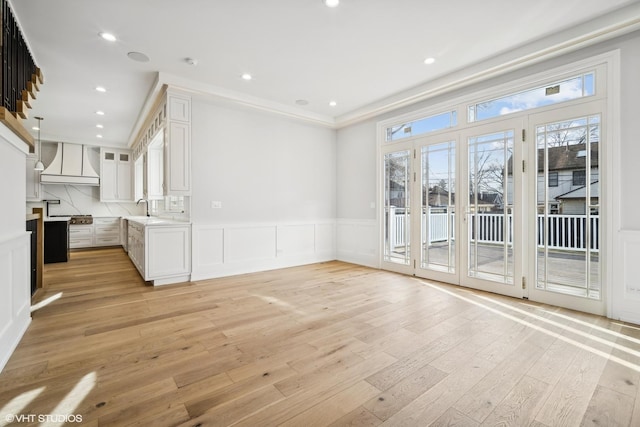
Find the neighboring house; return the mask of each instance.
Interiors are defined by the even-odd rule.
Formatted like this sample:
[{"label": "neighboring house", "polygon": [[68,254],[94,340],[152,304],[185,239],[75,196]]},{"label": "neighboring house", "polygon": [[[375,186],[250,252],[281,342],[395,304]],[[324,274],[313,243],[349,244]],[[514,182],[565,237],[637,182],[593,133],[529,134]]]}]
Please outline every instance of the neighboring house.
[{"label": "neighboring house", "polygon": [[[560,213],[570,215],[582,215],[586,214],[586,185],[577,189],[556,197],[556,198],[560,203],[561,209]],[[590,187],[591,195],[590,205],[597,205],[599,196],[599,181],[592,182]],[[593,214],[598,214],[597,210],[590,212]]]},{"label": "neighboring house", "polygon": [[[586,159],[587,155],[586,144],[574,144],[565,146],[551,147],[547,148],[548,164],[548,187],[546,201],[549,205],[549,213],[569,213],[562,204],[563,200],[557,197],[585,187],[588,178],[591,182],[598,180],[598,163],[599,145],[596,141],[591,146],[591,161],[589,178],[586,173]],[[538,153],[538,202],[539,210],[543,209],[545,200],[544,193],[545,186],[544,175],[544,150],[540,149]],[[571,210],[585,210],[584,206],[580,208],[574,205]],[[571,203],[575,205],[576,199]]]},{"label": "neighboring house", "polygon": [[404,185],[390,179],[388,191],[389,199],[388,206],[403,208],[405,207],[406,199],[406,193]]},{"label": "neighboring house", "polygon": [[[537,195],[538,211],[543,212],[545,202],[549,204],[549,213],[554,214],[581,212],[585,213],[584,195],[582,197],[582,205],[580,206],[579,197],[565,197],[576,191],[582,190],[584,194],[587,180],[593,183],[599,181],[599,145],[596,141],[591,146],[591,160],[588,177],[586,161],[587,155],[586,144],[572,144],[547,148],[548,164],[548,187],[545,201],[544,150],[539,148],[538,152],[537,169]],[[509,159],[508,176],[509,184],[513,184],[512,167],[512,159]],[[508,190],[512,192],[513,185],[508,185]],[[597,197],[593,192],[592,186],[592,197]],[[565,206],[568,202],[569,206]]]}]

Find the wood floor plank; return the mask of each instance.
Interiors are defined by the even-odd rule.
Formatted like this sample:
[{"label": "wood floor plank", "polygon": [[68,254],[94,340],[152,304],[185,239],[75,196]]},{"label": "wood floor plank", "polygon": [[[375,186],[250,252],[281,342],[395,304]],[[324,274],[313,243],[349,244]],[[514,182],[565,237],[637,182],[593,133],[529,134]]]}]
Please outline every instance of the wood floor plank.
[{"label": "wood floor plank", "polygon": [[465,366],[451,374],[419,396],[383,423],[384,426],[427,426],[434,422],[448,410],[482,378],[495,368],[495,364],[481,357],[477,356]]},{"label": "wood floor plank", "polygon": [[437,425],[528,425],[536,427],[563,425],[640,425],[640,327],[581,313],[336,261],[237,276],[157,287],[145,284],[121,248],[72,252],[70,262],[44,266],[45,288],[35,296],[32,322],[0,377],[0,421],[3,411],[45,414],[71,407],[90,426],[183,426],[232,425],[239,427],[290,425],[418,426]]},{"label": "wood floor plank", "polygon": [[363,406],[374,415],[381,420],[386,420],[403,408],[416,398],[424,393],[448,375],[444,372],[439,370],[429,365],[425,365],[411,375],[407,377],[365,403]]},{"label": "wood floor plank", "polygon": [[479,424],[474,420],[462,413],[453,408],[449,408],[446,412],[430,425],[430,427],[446,427],[450,426],[463,427],[477,427]]},{"label": "wood floor plank", "polygon": [[528,376],[524,376],[514,387],[510,392],[496,407],[483,422],[480,426],[487,427],[491,426],[516,427],[526,425],[533,419],[540,403],[550,387],[549,384]]},{"label": "wood floor plank", "polygon": [[329,427],[374,427],[379,425],[383,422],[374,415],[362,407],[358,407],[358,408],[338,419],[334,422],[329,425]]},{"label": "wood floor plank", "polygon": [[630,424],[633,412],[633,408],[635,399],[627,395],[614,391],[602,386],[598,386],[595,391],[584,416],[581,425],[588,426],[626,427],[633,424]]},{"label": "wood floor plank", "polygon": [[358,407],[362,400],[367,400],[376,395],[381,391],[365,381],[361,381],[339,393],[321,402],[315,406],[305,411],[281,424],[282,427],[297,427],[302,425],[309,426],[325,426],[332,423],[339,418],[349,413],[353,410]]},{"label": "wood floor plank", "polygon": [[526,341],[512,352],[487,375],[481,380],[456,402],[454,406],[459,412],[480,423],[492,412],[522,378],[523,374],[535,363],[545,350]]}]

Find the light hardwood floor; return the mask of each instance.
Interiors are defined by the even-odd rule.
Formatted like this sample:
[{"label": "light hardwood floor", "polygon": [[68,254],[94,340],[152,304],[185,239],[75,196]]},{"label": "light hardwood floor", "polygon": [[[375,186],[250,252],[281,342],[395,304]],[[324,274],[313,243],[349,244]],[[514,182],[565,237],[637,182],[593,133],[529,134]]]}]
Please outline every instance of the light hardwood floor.
[{"label": "light hardwood floor", "polygon": [[338,262],[155,288],[145,285],[121,248],[72,253],[70,263],[46,265],[45,277],[46,290],[35,302],[49,302],[33,312],[33,322],[0,378],[0,426],[6,425],[6,414],[38,415],[71,413],[82,416],[82,426],[138,425],[143,426],[344,426],[444,426],[569,426],[573,425],[640,426],[640,327],[593,316]]}]

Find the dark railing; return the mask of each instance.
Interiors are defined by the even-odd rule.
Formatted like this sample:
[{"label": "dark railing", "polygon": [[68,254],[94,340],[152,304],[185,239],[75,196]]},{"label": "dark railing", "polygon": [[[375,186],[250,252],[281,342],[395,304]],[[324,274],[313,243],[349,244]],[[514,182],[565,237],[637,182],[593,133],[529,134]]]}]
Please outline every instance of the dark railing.
[{"label": "dark railing", "polygon": [[0,82],[2,107],[15,114],[21,107],[21,101],[28,102],[24,97],[24,92],[33,92],[32,85],[36,84],[38,69],[24,39],[7,0],[0,0],[0,10],[2,21],[2,31],[0,43],[1,47],[0,51],[2,66],[0,77]]}]

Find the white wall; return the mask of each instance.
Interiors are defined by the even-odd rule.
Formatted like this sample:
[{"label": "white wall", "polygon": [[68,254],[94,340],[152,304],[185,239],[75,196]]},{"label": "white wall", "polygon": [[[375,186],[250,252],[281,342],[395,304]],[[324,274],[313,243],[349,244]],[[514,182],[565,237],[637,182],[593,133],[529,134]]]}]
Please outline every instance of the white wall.
[{"label": "white wall", "polygon": [[376,191],[376,121],[367,121],[338,131],[337,141],[337,180],[338,184],[337,199],[337,258],[341,260],[374,267],[378,267],[378,247]]},{"label": "white wall", "polygon": [[26,196],[26,182],[22,179],[12,179],[12,177],[26,177],[26,162],[27,146],[8,130],[4,125],[0,124],[0,170],[2,174],[0,193],[3,197],[2,206],[2,219],[0,223],[0,371],[3,369],[30,322],[30,261],[29,250],[30,240],[26,230],[26,220],[24,208]]},{"label": "white wall", "polygon": [[[230,104],[210,98],[194,97],[192,101],[192,178],[193,184],[191,202],[193,242],[193,280],[264,270],[327,260],[335,258],[336,172],[336,138],[333,130]],[[221,202],[221,208],[211,208],[211,202]]]},{"label": "white wall", "polygon": [[[338,130],[338,186],[337,190],[338,210],[338,240],[337,253],[339,259],[356,262],[364,258],[367,265],[378,263],[377,248],[374,257],[367,257],[366,252],[372,249],[363,247],[363,242],[374,242],[378,246],[378,225],[363,226],[374,222],[375,215],[366,209],[368,199],[376,200],[375,190],[376,158],[376,122],[420,109],[529,75],[584,59],[620,48],[622,73],[620,81],[622,92],[620,111],[620,151],[616,153],[621,162],[619,173],[621,186],[620,195],[621,209],[614,208],[610,210],[619,216],[619,230],[614,230],[613,242],[614,252],[614,283],[609,283],[611,303],[610,316],[640,322],[640,315],[631,318],[629,313],[640,313],[640,276],[631,270],[635,264],[623,261],[631,259],[629,254],[640,254],[640,242],[637,236],[640,229],[640,199],[637,188],[637,171],[640,164],[640,110],[640,80],[637,72],[640,68],[640,32],[636,32],[544,62],[444,95],[406,107],[342,129]],[[609,118],[611,124],[618,118]]]}]

